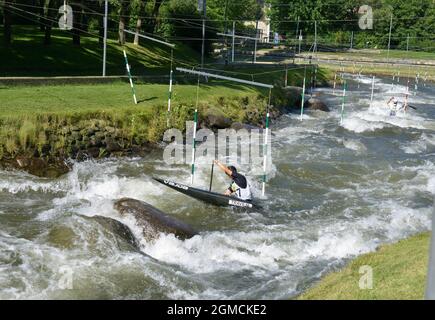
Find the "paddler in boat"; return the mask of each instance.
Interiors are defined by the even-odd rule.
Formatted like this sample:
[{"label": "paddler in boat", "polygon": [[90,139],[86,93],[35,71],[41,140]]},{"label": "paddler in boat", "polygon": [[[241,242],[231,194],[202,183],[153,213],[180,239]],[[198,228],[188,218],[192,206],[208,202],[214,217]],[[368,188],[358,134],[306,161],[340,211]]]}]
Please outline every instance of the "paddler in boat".
[{"label": "paddler in boat", "polygon": [[226,166],[219,161],[214,159],[214,163],[223,171],[224,171],[227,176],[232,179],[232,181],[228,189],[224,193],[225,195],[230,196],[234,196],[242,200],[247,201],[251,201],[252,197],[250,187],[247,178],[243,175],[237,172],[237,169],[233,166]]},{"label": "paddler in boat", "polygon": [[390,116],[395,116],[398,109],[397,109],[399,102],[397,98],[393,96],[392,96],[387,103],[387,105],[390,109]]},{"label": "paddler in boat", "polygon": [[390,109],[390,116],[395,116],[397,111],[403,110],[404,113],[406,113],[410,107],[414,109],[417,109],[414,107],[409,105],[408,101],[408,97],[406,95],[404,102],[402,103],[399,102],[398,99],[393,96],[390,99],[387,103],[387,105]]}]

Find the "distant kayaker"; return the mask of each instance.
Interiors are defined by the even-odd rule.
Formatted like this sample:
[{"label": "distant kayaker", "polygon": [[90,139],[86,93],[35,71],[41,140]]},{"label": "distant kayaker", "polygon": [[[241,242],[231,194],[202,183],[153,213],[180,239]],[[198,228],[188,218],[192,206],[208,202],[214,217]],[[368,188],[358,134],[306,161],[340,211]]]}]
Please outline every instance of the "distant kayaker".
[{"label": "distant kayaker", "polygon": [[415,109],[415,107],[409,106],[408,102],[408,98],[406,95],[404,102],[400,103],[398,99],[393,96],[394,97],[391,97],[387,103],[387,105],[390,109],[390,114],[391,116],[395,116],[397,111],[403,110],[403,112],[407,112],[409,107],[411,107]]},{"label": "distant kayaker", "polygon": [[395,116],[398,109],[399,103],[398,99],[396,97],[392,96],[387,103],[387,105],[390,109],[390,116]]},{"label": "distant kayaker", "polygon": [[252,200],[252,197],[250,187],[247,178],[243,175],[237,172],[237,169],[233,166],[226,166],[219,161],[214,159],[214,163],[219,166],[220,169],[225,172],[228,177],[232,178],[232,181],[228,189],[224,193],[225,195],[230,196],[234,196],[242,200],[248,201]]}]

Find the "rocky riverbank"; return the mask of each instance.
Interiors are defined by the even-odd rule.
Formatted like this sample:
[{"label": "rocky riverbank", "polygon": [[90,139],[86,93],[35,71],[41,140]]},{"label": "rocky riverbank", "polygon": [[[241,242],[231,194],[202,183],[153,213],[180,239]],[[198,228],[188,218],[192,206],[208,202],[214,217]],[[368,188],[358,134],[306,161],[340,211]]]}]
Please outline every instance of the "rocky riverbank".
[{"label": "rocky riverbank", "polygon": [[[120,115],[101,112],[83,115],[56,116],[44,115],[37,116],[33,119],[23,119],[12,122],[0,119],[0,123],[5,131],[0,142],[0,168],[24,170],[34,175],[44,177],[57,177],[69,171],[71,167],[69,159],[81,161],[88,159],[96,159],[109,157],[138,156],[144,155],[153,148],[157,148],[165,130],[170,126],[184,131],[186,121],[193,119],[193,107],[184,105],[174,106],[170,115],[165,112],[165,106],[156,107],[152,112],[145,113],[137,111]],[[237,129],[257,127],[261,128],[265,126],[265,114],[267,106],[267,99],[263,96],[250,96],[239,98],[219,97],[216,102],[199,105],[199,128],[208,128],[214,130],[229,128]],[[277,86],[273,92],[272,104],[269,111],[272,120],[300,106],[302,89],[298,87],[284,87]],[[306,104],[314,109],[322,105],[319,101]]]}]

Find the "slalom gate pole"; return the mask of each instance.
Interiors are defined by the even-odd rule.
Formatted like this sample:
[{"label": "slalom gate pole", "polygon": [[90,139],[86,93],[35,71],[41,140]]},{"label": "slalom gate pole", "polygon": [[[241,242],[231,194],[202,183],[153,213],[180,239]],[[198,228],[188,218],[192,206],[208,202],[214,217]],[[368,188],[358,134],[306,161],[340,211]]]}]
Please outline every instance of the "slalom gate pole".
[{"label": "slalom gate pole", "polygon": [[336,84],[337,74],[336,72],[334,76],[333,91],[333,95],[335,95]]},{"label": "slalom gate pole", "polygon": [[171,108],[172,89],[173,79],[173,71],[172,67],[173,55],[173,51],[171,48],[171,62],[170,75],[169,84],[168,101],[168,113],[170,112]]},{"label": "slalom gate pole", "polygon": [[171,108],[172,89],[173,79],[173,70],[171,70],[170,73],[169,91],[168,94],[168,113],[170,112]]},{"label": "slalom gate pole", "polygon": [[128,63],[128,60],[125,49],[124,51],[123,49],[123,53],[125,60],[126,68],[128,75],[131,88],[135,104],[137,104],[137,100],[134,85],[132,79],[131,73],[130,71],[130,67]]},{"label": "slalom gate pole", "polygon": [[303,119],[304,105],[305,93],[306,81],[306,77],[304,74],[303,87],[302,93],[301,108],[300,121],[304,120]]},{"label": "slalom gate pole", "polygon": [[373,76],[372,81],[371,95],[370,104],[369,108],[373,107],[372,106],[374,95],[374,90],[375,80],[375,76]]},{"label": "slalom gate pole", "polygon": [[211,172],[210,183],[209,188],[210,193],[212,189],[213,178],[214,166],[214,160],[212,163]]},{"label": "slalom gate pole", "polygon": [[192,145],[192,151],[191,170],[191,184],[193,185],[195,169],[195,160],[196,142],[196,135],[197,125],[198,113],[197,109],[195,109],[194,118],[193,140]]},{"label": "slalom gate pole", "polygon": [[265,133],[264,137],[263,156],[263,173],[262,192],[262,196],[265,196],[265,188],[267,177],[267,165],[268,145],[268,138],[269,128],[270,116],[269,111],[271,100],[271,88],[269,91],[269,100],[267,108],[266,116]]},{"label": "slalom gate pole", "polygon": [[196,135],[198,116],[198,110],[199,90],[199,83],[200,79],[198,74],[197,94],[196,106],[194,114],[194,127],[193,131],[192,150],[191,169],[191,184],[193,185],[195,169],[195,161],[196,141]]},{"label": "slalom gate pole", "polygon": [[345,99],[346,95],[346,88],[347,84],[345,80],[344,82],[343,93],[341,113],[340,123],[341,125],[343,124],[344,116]]}]

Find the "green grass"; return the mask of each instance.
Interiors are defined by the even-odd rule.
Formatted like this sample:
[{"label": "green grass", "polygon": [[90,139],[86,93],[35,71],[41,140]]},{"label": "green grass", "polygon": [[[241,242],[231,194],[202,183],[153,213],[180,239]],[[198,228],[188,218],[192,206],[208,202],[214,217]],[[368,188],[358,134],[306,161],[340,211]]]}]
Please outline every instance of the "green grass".
[{"label": "green grass", "polygon": [[[428,256],[430,237],[430,233],[423,233],[398,242],[393,244],[381,246],[376,252],[366,254],[355,259],[347,266],[343,270],[326,275],[319,283],[298,297],[300,299],[326,299],[331,300],[356,299],[360,300],[365,299],[423,299],[427,274]],[[360,277],[362,276],[359,272],[361,266],[369,266],[373,268],[373,289],[360,289],[359,286]]]},{"label": "green grass", "polygon": [[[99,84],[67,85],[55,86],[51,85],[43,86],[22,86],[0,87],[0,98],[1,104],[0,117],[8,117],[27,116],[31,114],[56,114],[63,115],[96,112],[102,112],[144,111],[149,110],[151,106],[163,106],[167,104],[168,90],[168,85],[158,84],[135,84],[136,93],[139,103],[135,106],[129,83],[120,81],[110,84]],[[209,102],[216,102],[219,97],[238,97],[259,94],[251,87],[226,84],[221,82],[215,82],[207,84],[200,84],[199,99],[200,103]],[[172,104],[195,104],[197,85],[174,85]]]},{"label": "green grass", "polygon": [[[136,83],[136,92],[139,103],[134,105],[129,83],[119,80],[108,84],[77,84],[49,85],[42,82],[36,85],[0,85],[0,159],[6,154],[13,156],[21,152],[32,152],[35,148],[40,149],[48,143],[54,151],[67,147],[69,136],[74,126],[84,130],[88,127],[114,127],[120,130],[122,138],[133,140],[138,144],[159,141],[166,127],[167,111],[168,84],[146,83]],[[6,48],[1,37],[2,31],[0,27],[0,60],[4,62],[0,71],[0,76],[48,76],[101,75],[102,59],[102,49],[96,37],[81,36],[81,46],[73,46],[70,33],[53,28],[52,43],[47,46],[42,44],[44,35],[37,26],[13,26],[13,42]],[[206,82],[201,79],[198,107],[201,116],[210,112],[221,112],[232,120],[258,124],[263,120],[268,96],[267,90],[237,83],[213,80]],[[133,76],[168,76],[170,63],[170,51],[167,47],[148,41],[142,41],[140,46],[131,45],[132,36],[128,36],[128,43],[123,47],[113,40],[108,41],[107,75],[125,75],[125,65],[122,50],[126,48]],[[197,86],[195,80],[175,71],[175,84],[173,88],[172,110],[170,120],[170,125],[183,130],[185,120],[191,119],[196,103]],[[211,68],[228,71],[226,75],[253,81],[284,84],[284,65],[266,66],[246,66],[240,67],[212,65]],[[174,51],[175,66],[185,66],[184,63],[197,64],[200,55],[180,42]],[[302,86],[305,70],[301,68],[288,71],[288,85]],[[328,70],[318,69],[317,80],[318,85],[325,84],[332,73]],[[276,93],[279,103],[278,108],[290,103],[281,95],[278,88]],[[307,83],[311,82],[312,71],[309,66],[306,72]]]},{"label": "green grass", "polygon": [[[119,131],[118,136],[133,144],[154,143],[160,141],[163,133],[167,128],[167,107],[168,85],[152,84],[136,84],[136,92],[139,103],[135,106],[129,83],[120,81],[110,84],[88,85],[38,86],[16,86],[0,88],[0,99],[2,106],[0,110],[0,159],[4,156],[13,157],[17,154],[42,150],[43,146],[48,144],[53,155],[68,153],[69,135],[74,127],[84,130],[94,127],[104,128],[112,127]],[[266,106],[264,92],[255,90],[251,87],[214,81],[200,86],[199,90],[198,109],[201,117],[208,112],[218,109],[234,121],[247,121],[248,111],[257,110],[259,117],[264,114]],[[169,122],[170,126],[184,130],[186,120],[193,119],[193,112],[196,106],[197,85],[174,85],[173,90],[172,107]]]},{"label": "green grass", "polygon": [[402,59],[425,60],[435,60],[435,52],[412,51],[400,50],[390,50],[388,54],[388,50],[353,50],[355,51],[343,52],[318,52],[318,56],[333,56],[337,58],[348,58],[356,59],[360,58],[367,59],[387,59],[388,57],[391,59]]},{"label": "green grass", "polygon": [[[2,64],[0,71],[0,77],[9,76],[62,76],[101,75],[102,71],[102,60],[103,50],[96,37],[88,36],[81,36],[81,46],[76,46],[72,44],[70,32],[53,29],[51,45],[43,45],[44,34],[40,31],[38,26],[13,26],[13,42],[6,48],[2,37],[3,31],[0,26],[0,60]],[[133,36],[127,35],[128,43],[123,47],[115,40],[108,40],[107,53],[107,75],[122,75],[126,73],[122,49],[126,48],[133,75],[150,75],[168,73],[171,53],[169,48],[154,42],[141,40],[139,47],[131,44]],[[190,64],[196,64],[199,60],[199,54],[181,43],[177,43],[174,52],[174,59]],[[115,39],[115,35],[111,38]]]}]

